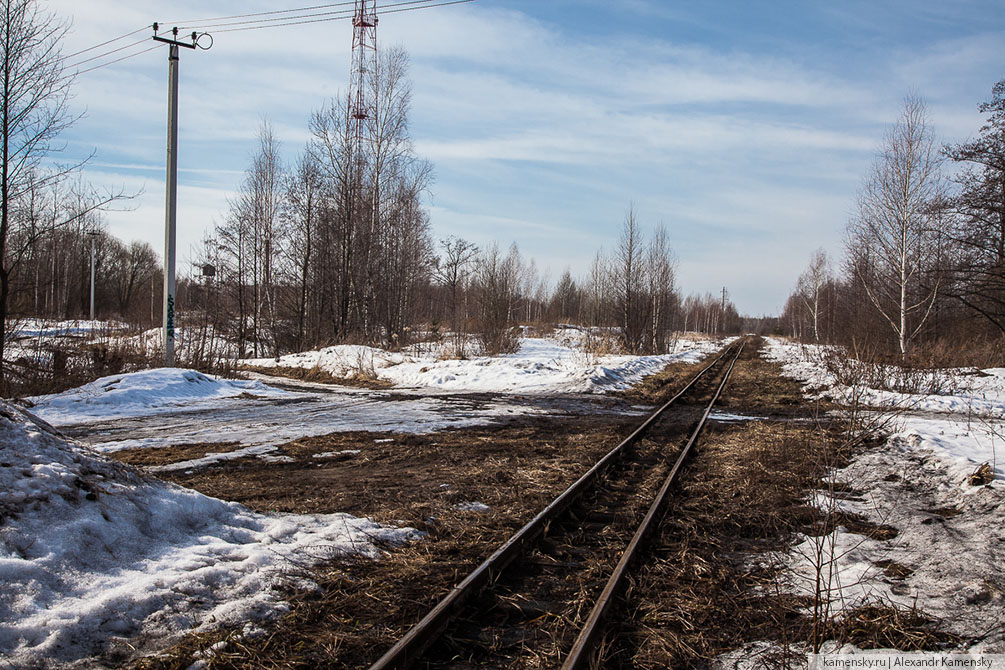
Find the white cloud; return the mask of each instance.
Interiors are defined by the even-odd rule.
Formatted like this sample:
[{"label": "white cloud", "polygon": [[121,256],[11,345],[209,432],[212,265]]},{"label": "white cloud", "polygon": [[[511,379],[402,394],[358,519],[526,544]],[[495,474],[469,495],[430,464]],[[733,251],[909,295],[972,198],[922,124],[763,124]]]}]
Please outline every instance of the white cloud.
[{"label": "white cloud", "polygon": [[[602,26],[591,26],[589,40],[573,24],[546,23],[499,1],[385,15],[378,28],[382,44],[402,44],[413,58],[413,133],[418,151],[435,161],[439,177],[431,211],[436,237],[451,232],[479,241],[514,239],[557,273],[567,264],[586,270],[595,247],[614,240],[624,207],[635,199],[650,221],[685,222],[688,229],[680,235],[682,267],[692,268],[684,252],[703,258],[699,268],[681,275],[704,287],[703,274],[734,275],[751,290],[749,309],[759,311],[783,301],[790,284],[778,273],[802,266],[808,253],[826,241],[836,243],[863,171],[910,86],[929,99],[933,124],[953,142],[981,125],[974,106],[987,95],[1005,52],[1005,38],[991,27],[963,28],[941,9],[924,20],[953,27],[942,40],[882,46],[883,24],[855,25],[856,11],[806,7],[871,47],[868,80],[841,62],[841,49],[821,43],[803,51],[755,47],[741,40],[729,45],[661,38],[641,25],[638,34],[605,33]],[[228,195],[239,186],[262,118],[270,119],[290,159],[307,139],[308,115],[347,84],[350,25],[345,21],[280,30],[218,33],[212,51],[181,54],[181,209],[185,221],[179,248],[193,244],[226,209]],[[76,102],[89,113],[69,136],[71,150],[85,155],[93,145],[99,150],[89,178],[105,183],[147,184],[136,211],[108,215],[123,236],[148,235],[160,249],[158,221],[162,221],[166,80],[166,55],[160,50],[80,77]],[[75,17],[65,51],[73,51],[161,19],[270,11],[277,6],[264,0],[207,4],[188,0],[172,3],[169,17],[161,1],[51,0],[52,10]],[[639,22],[677,21],[704,33],[724,30],[701,5],[672,9],[661,3],[633,1],[621,4]],[[743,240],[728,262],[703,252],[723,230]],[[783,257],[762,284],[739,278],[763,272],[764,258]],[[609,3],[576,2],[578,22]],[[790,35],[793,44],[812,43],[808,36]]]}]

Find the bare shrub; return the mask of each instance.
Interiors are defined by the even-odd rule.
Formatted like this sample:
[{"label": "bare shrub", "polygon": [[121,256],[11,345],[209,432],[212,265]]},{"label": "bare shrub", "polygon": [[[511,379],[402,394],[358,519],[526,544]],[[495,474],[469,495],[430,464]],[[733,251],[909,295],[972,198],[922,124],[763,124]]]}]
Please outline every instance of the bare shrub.
[{"label": "bare shrub", "polygon": [[917,367],[905,364],[891,364],[887,358],[872,354],[852,356],[843,348],[835,347],[820,348],[819,361],[839,385],[850,388],[859,388],[917,395],[949,395],[959,391],[962,382],[958,371],[928,367]]}]

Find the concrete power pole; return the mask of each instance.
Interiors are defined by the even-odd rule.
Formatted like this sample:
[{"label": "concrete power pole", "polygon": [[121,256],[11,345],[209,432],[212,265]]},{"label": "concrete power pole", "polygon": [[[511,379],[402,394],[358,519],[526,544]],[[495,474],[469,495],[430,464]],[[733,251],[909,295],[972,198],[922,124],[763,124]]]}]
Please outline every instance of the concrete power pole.
[{"label": "concrete power pole", "polygon": [[92,230],[87,233],[87,236],[90,237],[90,297],[90,319],[93,323],[95,317],[95,238],[99,235],[98,231]]},{"label": "concrete power pole", "polygon": [[191,36],[191,42],[178,41],[178,28],[172,28],[172,38],[167,38],[157,35],[158,23],[153,23],[154,40],[169,44],[168,124],[167,143],[166,207],[164,269],[163,336],[165,357],[164,361],[165,367],[172,367],[174,363],[175,325],[175,282],[177,208],[177,168],[178,120],[179,47],[193,49],[197,48],[199,35],[193,32]]}]

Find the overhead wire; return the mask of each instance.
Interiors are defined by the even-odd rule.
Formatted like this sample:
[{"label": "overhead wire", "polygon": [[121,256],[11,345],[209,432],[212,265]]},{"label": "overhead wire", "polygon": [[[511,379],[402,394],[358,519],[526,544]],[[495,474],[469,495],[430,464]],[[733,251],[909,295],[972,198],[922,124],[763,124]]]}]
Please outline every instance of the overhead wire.
[{"label": "overhead wire", "polygon": [[[302,13],[357,4],[352,1],[343,1],[290,9],[217,17],[178,23],[187,23],[182,29],[221,27],[216,33],[256,30],[345,20],[352,18],[354,10],[345,9],[314,13]],[[472,2],[476,0],[404,0],[376,6],[377,13],[389,14]],[[63,66],[68,70],[102,59],[140,45],[148,41],[144,39]],[[138,29],[63,57],[64,62],[103,47],[108,46],[151,28],[150,25]],[[156,49],[159,45],[154,46],[81,70],[76,70],[65,78],[69,78],[96,70],[143,54]],[[270,19],[258,19],[265,16],[275,16]],[[227,23],[212,24],[213,21],[222,21]],[[238,19],[251,19],[244,22]]]},{"label": "overhead wire", "polygon": [[[277,27],[307,23],[340,20],[349,18],[354,14],[354,9],[341,9],[339,10],[311,13],[303,13],[292,16],[247,20],[230,20],[245,16],[260,16],[284,13],[291,13],[295,10],[284,10],[280,12],[266,12],[249,15],[240,15],[233,17],[221,17],[186,23],[179,25],[179,30],[225,28],[232,30],[243,28],[250,29],[257,26],[263,27]],[[383,7],[395,7],[405,5],[427,5],[435,0],[411,0],[407,2],[390,3],[376,8],[379,10]],[[354,1],[329,4],[304,9],[310,11],[320,8],[328,8],[339,6],[356,5]],[[223,29],[215,32],[228,32]],[[213,21],[223,21],[220,23],[213,23]]]},{"label": "overhead wire", "polygon": [[[400,9],[391,9],[380,13],[385,14],[400,13],[400,12],[416,10],[432,8],[453,5],[464,4],[476,1],[474,0],[447,0],[434,4],[424,5],[419,7],[415,7]],[[394,6],[392,5],[385,5],[385,7],[390,6]]]},{"label": "overhead wire", "polygon": [[67,60],[71,59],[77,56],[113,43],[150,29],[151,25],[147,25],[120,36],[110,39],[106,41],[62,57],[62,59]]},{"label": "overhead wire", "polygon": [[[264,23],[260,25],[251,25],[252,22],[231,24],[235,27],[227,27],[212,32],[220,33],[244,31],[336,21],[353,18],[351,13],[344,9],[341,16],[326,16],[337,12],[295,17],[287,17],[271,20],[276,22]],[[409,0],[404,2],[388,3],[377,7],[377,14],[388,14],[473,2],[476,0],[450,0],[438,2],[434,0]]]},{"label": "overhead wire", "polygon": [[250,18],[271,15],[296,13],[341,6],[354,5],[354,0],[296,8],[253,13],[209,18],[181,21],[169,22],[165,22],[165,26],[169,23],[181,25],[185,25],[189,27],[198,27],[205,23],[215,21],[222,21],[243,18]]},{"label": "overhead wire", "polygon": [[75,72],[73,76],[80,75],[123,61],[159,48],[161,46],[156,44],[148,48],[105,63],[100,64],[87,69]]},{"label": "overhead wire", "polygon": [[66,68],[75,68],[79,66],[108,56],[126,50],[144,43],[148,43],[148,39],[146,38],[132,43],[83,60],[70,64],[63,65]]},{"label": "overhead wire", "polygon": [[[277,18],[263,19],[259,19],[247,21],[230,21],[219,23],[197,23],[179,26],[179,30],[225,28],[235,26],[248,26],[256,24],[294,25],[291,23],[285,23],[300,19],[305,19],[319,17],[332,17],[326,20],[336,20],[348,18],[352,15],[353,10],[347,9],[309,14],[304,14],[296,16],[285,16]],[[272,25],[263,27],[274,27]]]}]

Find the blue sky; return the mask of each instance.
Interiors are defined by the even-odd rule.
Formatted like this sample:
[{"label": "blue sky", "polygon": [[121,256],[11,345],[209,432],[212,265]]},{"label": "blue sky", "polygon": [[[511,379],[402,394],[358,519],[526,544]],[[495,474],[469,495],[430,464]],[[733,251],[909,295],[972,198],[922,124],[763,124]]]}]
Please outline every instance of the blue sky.
[{"label": "blue sky", "polygon": [[[942,142],[959,142],[976,134],[983,120],[975,107],[1005,75],[1005,3],[998,1],[827,2],[803,1],[658,2],[647,0],[481,0],[468,4],[386,15],[379,25],[378,42],[408,49],[413,87],[412,132],[418,153],[434,162],[437,177],[427,200],[435,238],[456,234],[480,244],[514,241],[555,279],[566,268],[584,275],[597,248],[613,249],[626,208],[633,203],[643,225],[665,224],[679,256],[679,284],[685,292],[717,292],[725,285],[743,314],[777,314],[812,252],[820,246],[839,259],[842,234],[863,177],[906,94],[916,93],[928,102],[931,124]],[[290,162],[308,139],[307,118],[347,84],[351,38],[349,22],[218,34],[211,51],[182,52],[179,229],[179,254],[182,259],[224,213],[255,148],[260,120],[270,120]],[[143,239],[162,251],[167,53],[159,49],[79,77],[73,106],[86,114],[66,135],[66,158],[97,152],[84,174],[92,183],[143,191],[129,211],[108,213],[109,230],[123,239]],[[71,53],[149,24],[321,4],[286,0],[173,1],[49,0],[51,10],[74,21],[63,53]]]}]

